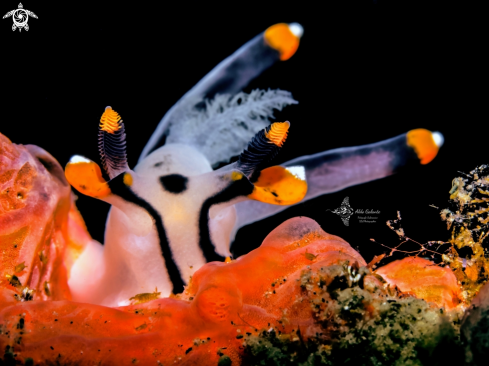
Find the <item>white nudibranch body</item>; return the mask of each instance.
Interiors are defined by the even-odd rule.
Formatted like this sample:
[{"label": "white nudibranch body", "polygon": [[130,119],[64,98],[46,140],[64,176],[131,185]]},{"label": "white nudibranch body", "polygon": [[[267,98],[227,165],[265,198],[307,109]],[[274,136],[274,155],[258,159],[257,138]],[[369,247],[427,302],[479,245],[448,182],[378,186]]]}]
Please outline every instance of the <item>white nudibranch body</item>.
[{"label": "white nudibranch body", "polygon": [[[99,282],[105,284],[99,294],[91,293],[94,298],[90,301],[107,305],[115,304],[124,305],[129,298],[139,293],[152,292],[156,286],[167,297],[173,289],[172,278],[168,272],[160,241],[166,241],[178,271],[173,276],[180,276],[186,283],[192,274],[207,261],[199,245],[199,209],[205,200],[217,190],[219,185],[206,158],[196,150],[183,144],[170,144],[157,149],[136,166],[134,170],[126,173],[130,175],[132,182],[128,188],[142,200],[151,205],[160,217],[153,217],[134,203],[126,203],[124,208],[116,200],[124,201],[118,196],[112,196],[106,200],[113,204],[107,221],[103,259],[104,272],[98,269],[100,273]],[[236,222],[236,211],[233,205],[216,210],[214,217],[209,218],[210,231],[216,251],[221,257],[231,256],[229,249],[229,235]],[[186,180],[185,187],[174,187],[173,192],[163,185],[161,181],[170,176],[179,176]],[[69,283],[83,293],[83,284]],[[193,180],[194,176],[201,176],[201,179]],[[182,180],[174,184],[183,184]],[[162,223],[155,223],[160,218]],[[159,232],[160,226],[164,231]],[[178,188],[185,188],[177,192]],[[159,238],[165,234],[166,238]]]},{"label": "white nudibranch body", "polygon": [[[91,255],[82,255],[72,268],[69,284],[75,300],[91,302],[109,306],[126,305],[129,299],[139,293],[149,293],[157,287],[164,296],[182,291],[195,271],[209,261],[222,261],[231,255],[229,248],[231,235],[237,221],[235,204],[246,199],[262,200],[277,204],[298,202],[306,195],[307,187],[304,178],[297,175],[299,168],[286,169],[281,167],[263,169],[270,158],[276,155],[286,138],[290,123],[276,123],[258,133],[237,161],[214,171],[206,157],[192,146],[179,143],[166,144],[149,154],[132,170],[128,168],[125,159],[124,141],[117,139],[116,133],[123,130],[122,119],[108,106],[101,119],[100,140],[102,161],[111,180],[104,182],[97,164],[83,157],[74,156],[66,168],[66,175],[71,184],[81,192],[104,200],[112,205],[107,222],[104,249],[100,250],[96,242],[92,242],[86,252]],[[263,178],[270,180],[274,181],[298,188],[292,196],[282,188],[260,183]],[[86,273],[92,273],[91,281],[85,281]],[[107,127],[110,121],[118,124]]]},{"label": "white nudibranch body", "polygon": [[[166,113],[142,152],[137,166],[132,171],[127,164],[125,132],[121,118],[111,107],[107,107],[100,120],[99,133],[99,148],[102,166],[110,178],[106,181],[97,163],[80,156],[73,156],[65,170],[66,179],[80,193],[109,202],[112,206],[107,222],[104,246],[93,240],[88,243],[72,268],[68,282],[75,301],[114,306],[126,305],[145,294],[161,292],[162,296],[182,292],[194,272],[209,261],[222,261],[231,256],[230,244],[239,228],[277,213],[293,204],[354,185],[385,177],[412,165],[428,164],[436,155],[443,142],[443,135],[422,129],[416,129],[384,141],[368,145],[336,149],[296,158],[279,166],[269,166],[287,138],[290,122],[269,123],[273,110],[297,103],[289,92],[277,90],[241,92],[250,80],[275,63],[290,58],[298,47],[304,29],[297,23],[287,24],[281,23],[272,26],[243,46],[217,66],[186,94]],[[238,154],[238,161],[213,170]],[[352,274],[352,281],[359,277]]]}]

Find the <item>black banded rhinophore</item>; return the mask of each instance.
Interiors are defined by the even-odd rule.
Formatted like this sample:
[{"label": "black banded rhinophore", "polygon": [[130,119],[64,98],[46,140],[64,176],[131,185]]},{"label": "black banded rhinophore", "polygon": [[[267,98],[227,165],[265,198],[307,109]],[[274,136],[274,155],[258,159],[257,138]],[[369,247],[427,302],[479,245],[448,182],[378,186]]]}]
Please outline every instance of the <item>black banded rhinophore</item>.
[{"label": "black banded rhinophore", "polygon": [[[70,274],[69,284],[75,300],[111,306],[126,305],[135,294],[151,292],[156,288],[165,296],[181,292],[194,272],[207,262],[227,260],[231,256],[229,249],[235,233],[240,227],[274,214],[293,204],[354,185],[388,176],[409,165],[427,164],[434,158],[443,142],[442,134],[420,129],[375,144],[333,150],[297,158],[279,166],[271,166],[287,137],[291,124],[287,122],[269,123],[273,110],[296,102],[289,93],[281,90],[253,91],[247,95],[240,91],[253,78],[276,62],[290,58],[297,50],[303,31],[301,25],[280,23],[254,38],[217,66],[171,108],[163,118],[144,150],[136,167],[132,171],[127,164],[124,125],[120,116],[110,107],[106,107],[99,125],[99,147],[102,165],[111,180],[104,180],[100,166],[81,156],[73,156],[64,171],[68,181],[81,193],[106,201],[112,205],[107,222],[104,247],[92,240],[77,260]],[[212,166],[226,161],[238,154],[237,161],[213,171]]]}]

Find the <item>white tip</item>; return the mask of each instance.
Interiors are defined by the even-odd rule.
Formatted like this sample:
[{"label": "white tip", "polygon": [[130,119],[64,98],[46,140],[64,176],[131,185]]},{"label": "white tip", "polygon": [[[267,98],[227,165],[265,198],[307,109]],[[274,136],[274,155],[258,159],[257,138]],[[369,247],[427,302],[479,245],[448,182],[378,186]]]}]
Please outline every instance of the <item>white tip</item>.
[{"label": "white tip", "polygon": [[304,32],[304,30],[302,26],[298,23],[291,23],[288,25],[290,30],[293,34],[299,38],[301,38]]},{"label": "white tip", "polygon": [[105,110],[110,109],[112,109],[111,106],[106,106]]},{"label": "white tip", "polygon": [[289,167],[285,169],[288,170],[288,171],[303,181],[306,180],[305,170],[304,166],[292,166],[294,167]]},{"label": "white tip", "polygon": [[436,131],[437,132],[432,132],[432,136],[435,143],[439,148],[444,144],[444,137],[440,132]]},{"label": "white tip", "polygon": [[89,163],[92,161],[82,156],[78,155],[73,155],[75,156],[72,156],[69,162],[72,163]]}]

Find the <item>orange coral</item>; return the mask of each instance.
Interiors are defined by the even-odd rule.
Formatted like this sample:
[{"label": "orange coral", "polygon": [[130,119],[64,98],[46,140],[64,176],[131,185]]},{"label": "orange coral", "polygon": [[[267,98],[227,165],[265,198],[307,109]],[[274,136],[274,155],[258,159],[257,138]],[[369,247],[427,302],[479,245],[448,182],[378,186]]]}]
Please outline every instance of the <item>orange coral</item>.
[{"label": "orange coral", "polygon": [[[143,364],[154,363],[158,360],[163,363],[184,359],[191,364],[216,364],[221,354],[226,354],[234,361],[240,361],[243,333],[273,325],[289,331],[298,325],[306,327],[314,324],[309,302],[299,301],[301,290],[297,283],[303,270],[309,268],[317,268],[346,261],[355,262],[366,265],[361,256],[344,241],[321,230],[317,223],[307,218],[296,218],[287,221],[272,232],[258,249],[230,263],[210,263],[201,268],[195,275],[189,287],[181,297],[155,300],[142,304],[118,308],[109,308],[87,304],[79,304],[67,301],[55,302],[27,302],[4,308],[0,315],[4,327],[0,348],[10,344],[19,359],[33,358],[35,363],[68,362],[115,364],[129,364],[135,360]],[[13,340],[20,337],[21,341],[17,345]]]},{"label": "orange coral", "polygon": [[[242,355],[242,335],[247,332],[273,326],[286,333],[299,326],[305,337],[315,332],[315,326],[310,302],[301,300],[302,294],[299,284],[301,273],[305,270],[314,270],[334,264],[349,262],[365,266],[365,262],[357,252],[341,239],[323,232],[317,223],[307,218],[295,218],[287,221],[274,230],[265,240],[261,247],[231,263],[210,262],[196,272],[188,289],[178,298],[157,299],[143,304],[114,308],[65,301],[55,302],[26,302],[5,308],[0,314],[4,334],[0,337],[0,347],[11,346],[18,359],[33,358],[35,364],[64,363],[90,364],[99,362],[105,365],[118,365],[136,363],[145,364],[183,361],[187,364],[215,365],[222,354],[229,356],[233,362],[239,363]],[[381,286],[374,276],[367,276],[363,286]],[[430,269],[438,274],[445,269]]]},{"label": "orange coral", "polygon": [[[310,301],[303,301],[301,275],[306,271],[317,272],[322,268],[336,264],[349,265],[350,281],[356,281],[358,267],[367,265],[360,254],[341,238],[325,233],[314,220],[302,217],[288,220],[270,233],[259,248],[244,256],[228,263],[211,262],[197,271],[185,292],[177,297],[159,299],[124,307],[115,308],[72,302],[67,284],[67,274],[86,244],[91,240],[70,195],[70,189],[56,160],[39,147],[14,145],[0,133],[0,193],[10,186],[22,191],[22,197],[8,196],[8,210],[0,211],[0,259],[3,281],[0,285],[0,348],[20,362],[32,357],[34,364],[101,364],[108,365],[173,363],[177,361],[198,365],[216,365],[221,355],[228,355],[235,365],[241,361],[244,333],[273,326],[288,334],[299,327],[304,338],[314,335],[317,330]],[[449,269],[436,267],[430,262],[415,257],[385,265],[377,271],[388,282],[440,306],[451,308],[457,305],[460,294],[455,277]],[[367,272],[363,280],[363,287],[380,288],[381,282]],[[27,290],[33,290],[34,301],[20,301]],[[328,278],[325,285],[314,280],[310,292],[328,286]],[[11,205],[10,199],[22,199],[23,205]]]},{"label": "orange coral", "polygon": [[462,294],[456,278],[452,270],[447,267],[441,267],[428,260],[417,257],[409,257],[391,263],[378,269],[376,273],[380,275],[392,286],[396,286],[403,292],[411,293],[417,297],[433,303],[438,307],[443,307],[448,310],[452,309],[458,306],[463,300]]},{"label": "orange coral", "polygon": [[62,173],[62,169],[54,158],[41,148],[30,145],[16,145],[0,134],[0,288],[0,307],[10,303],[15,304],[18,300],[24,300],[27,294],[33,295],[36,300],[59,300],[71,298],[67,284],[67,267],[71,262],[66,260],[65,256],[74,254],[83,247],[83,243],[90,239],[80,226],[84,224],[72,201],[71,190]]}]

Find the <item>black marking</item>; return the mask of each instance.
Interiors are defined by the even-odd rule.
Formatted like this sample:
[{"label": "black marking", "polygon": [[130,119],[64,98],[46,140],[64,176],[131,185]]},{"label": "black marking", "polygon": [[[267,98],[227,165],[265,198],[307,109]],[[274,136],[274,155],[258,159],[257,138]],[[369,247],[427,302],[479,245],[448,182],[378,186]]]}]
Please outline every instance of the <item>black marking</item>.
[{"label": "black marking", "polygon": [[251,194],[254,188],[248,179],[244,178],[233,182],[230,185],[220,192],[209,198],[203,203],[199,217],[199,234],[200,232],[199,244],[203,252],[207,262],[216,261],[223,261],[224,258],[215,252],[215,248],[211,239],[209,227],[209,211],[212,205],[227,202],[237,197]]},{"label": "black marking", "polygon": [[171,174],[169,175],[163,176],[159,178],[160,182],[165,190],[175,194],[181,193],[187,189],[187,186],[188,178],[179,174]]},{"label": "black marking", "polygon": [[156,163],[152,166],[156,168],[161,166],[163,163],[164,162],[160,162]]},{"label": "black marking", "polygon": [[112,193],[116,194],[127,201],[135,204],[146,210],[150,216],[154,219],[160,243],[161,250],[168,274],[173,285],[173,293],[179,293],[183,292],[184,286],[184,282],[172,254],[166,234],[161,216],[159,214],[150,204],[138,196],[127,186],[123,183],[123,174],[121,174],[108,183]]},{"label": "black marking", "polygon": [[126,144],[126,136],[123,122],[121,119],[118,123],[119,125],[119,129],[113,133],[102,130],[99,126],[99,151],[104,169],[111,179],[122,171],[127,169]]},{"label": "black marking", "polygon": [[244,173],[252,182],[256,181],[261,170],[277,155],[280,150],[280,147],[271,142],[264,133],[270,131],[270,126],[265,129],[259,131],[252,139],[248,145],[247,149],[244,150],[239,157],[238,162],[238,169]]}]

